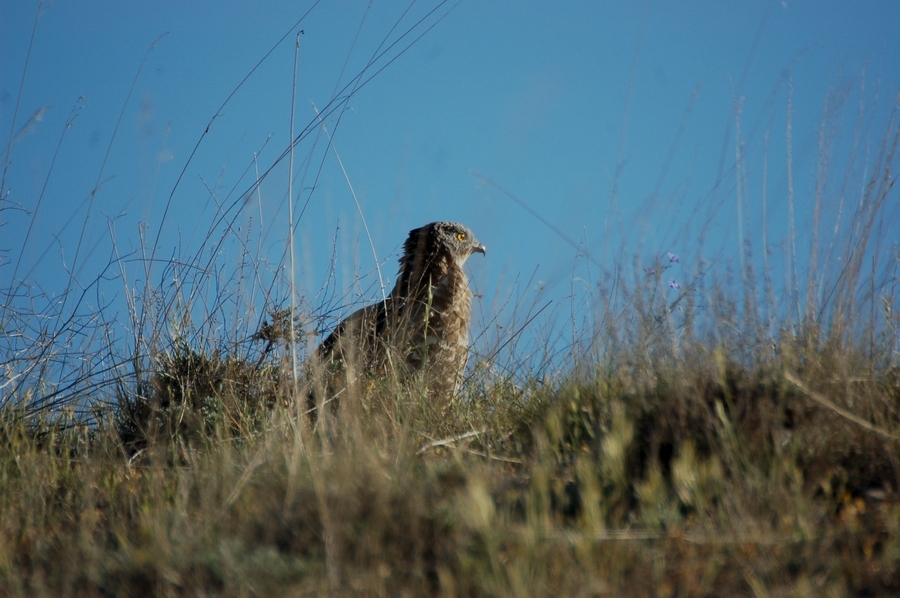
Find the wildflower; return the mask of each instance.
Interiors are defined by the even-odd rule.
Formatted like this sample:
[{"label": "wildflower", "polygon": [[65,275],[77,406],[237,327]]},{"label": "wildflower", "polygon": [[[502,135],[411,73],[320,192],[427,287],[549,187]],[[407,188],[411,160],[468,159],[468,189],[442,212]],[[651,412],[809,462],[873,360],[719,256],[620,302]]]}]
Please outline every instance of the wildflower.
[{"label": "wildflower", "polygon": [[676,290],[680,290],[681,287],[678,282],[674,279],[672,279],[668,281],[668,286],[673,289]]},{"label": "wildflower", "polygon": [[670,262],[679,263],[679,258],[676,254],[669,252],[667,254]]},{"label": "wildflower", "polygon": [[644,270],[644,271],[647,276],[651,276],[655,275],[655,271],[654,269],[649,267],[645,267]]}]

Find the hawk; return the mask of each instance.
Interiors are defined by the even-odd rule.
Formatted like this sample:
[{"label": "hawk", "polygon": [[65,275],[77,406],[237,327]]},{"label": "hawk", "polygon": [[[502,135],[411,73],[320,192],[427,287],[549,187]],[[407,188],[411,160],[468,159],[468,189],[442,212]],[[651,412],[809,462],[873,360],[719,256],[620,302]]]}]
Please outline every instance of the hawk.
[{"label": "hawk", "polygon": [[[390,294],[383,300],[354,312],[340,323],[315,351],[316,375],[321,377],[317,385],[329,399],[348,394],[357,395],[360,381],[371,376],[384,378],[392,375],[400,379],[421,374],[430,397],[449,399],[457,389],[468,358],[468,334],[472,293],[462,266],[473,253],[485,254],[486,249],[464,225],[452,222],[435,222],[411,231],[404,244],[396,283]],[[310,394],[311,403],[315,406],[315,396]]]}]

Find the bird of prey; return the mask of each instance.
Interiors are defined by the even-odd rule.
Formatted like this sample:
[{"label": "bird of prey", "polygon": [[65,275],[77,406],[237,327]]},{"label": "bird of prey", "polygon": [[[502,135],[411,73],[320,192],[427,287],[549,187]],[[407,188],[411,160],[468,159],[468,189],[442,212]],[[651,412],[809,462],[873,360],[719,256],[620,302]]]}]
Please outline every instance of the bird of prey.
[{"label": "bird of prey", "polygon": [[317,349],[314,356],[314,392],[310,394],[311,407],[315,407],[316,395],[327,401],[348,396],[359,396],[362,381],[390,377],[401,380],[421,375],[429,397],[446,401],[457,391],[468,357],[468,336],[472,293],[462,266],[473,253],[485,254],[485,248],[465,225],[452,222],[435,222],[411,231],[404,245],[396,285],[385,299],[356,311],[342,321]]}]

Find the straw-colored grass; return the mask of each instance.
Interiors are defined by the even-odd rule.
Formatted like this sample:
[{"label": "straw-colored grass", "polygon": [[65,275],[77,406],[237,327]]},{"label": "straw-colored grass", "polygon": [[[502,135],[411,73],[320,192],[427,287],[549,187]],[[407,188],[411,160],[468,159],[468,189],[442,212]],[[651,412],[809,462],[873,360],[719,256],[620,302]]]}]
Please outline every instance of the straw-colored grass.
[{"label": "straw-colored grass", "polygon": [[[815,330],[779,339],[776,347],[736,348],[739,331],[716,342],[682,336],[675,351],[668,335],[647,327],[636,342],[590,368],[539,381],[517,372],[516,381],[479,368],[447,414],[433,413],[416,384],[370,384],[365,397],[350,397],[310,425],[305,400],[295,401],[276,358],[257,365],[184,346],[158,354],[144,390],[124,395],[118,409],[89,427],[66,425],[65,418],[33,418],[14,408],[4,410],[0,464],[0,593],[11,596],[276,595],[806,595],[888,595],[900,591],[900,504],[897,498],[900,433],[898,369],[849,337],[816,338]],[[653,313],[633,314],[637,320],[654,321]]]}]

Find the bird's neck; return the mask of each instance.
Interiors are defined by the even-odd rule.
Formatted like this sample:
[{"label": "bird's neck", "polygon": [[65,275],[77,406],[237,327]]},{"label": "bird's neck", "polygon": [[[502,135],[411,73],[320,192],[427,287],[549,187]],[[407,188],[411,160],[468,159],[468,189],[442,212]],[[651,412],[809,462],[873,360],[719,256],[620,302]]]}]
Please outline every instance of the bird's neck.
[{"label": "bird's neck", "polygon": [[[440,254],[428,260],[414,257],[402,260],[397,282],[391,294],[396,297],[404,297],[416,299],[422,298],[428,293],[430,288],[434,288],[448,279],[448,274],[459,267],[448,254]],[[462,277],[449,277],[465,280],[464,274]]]}]

